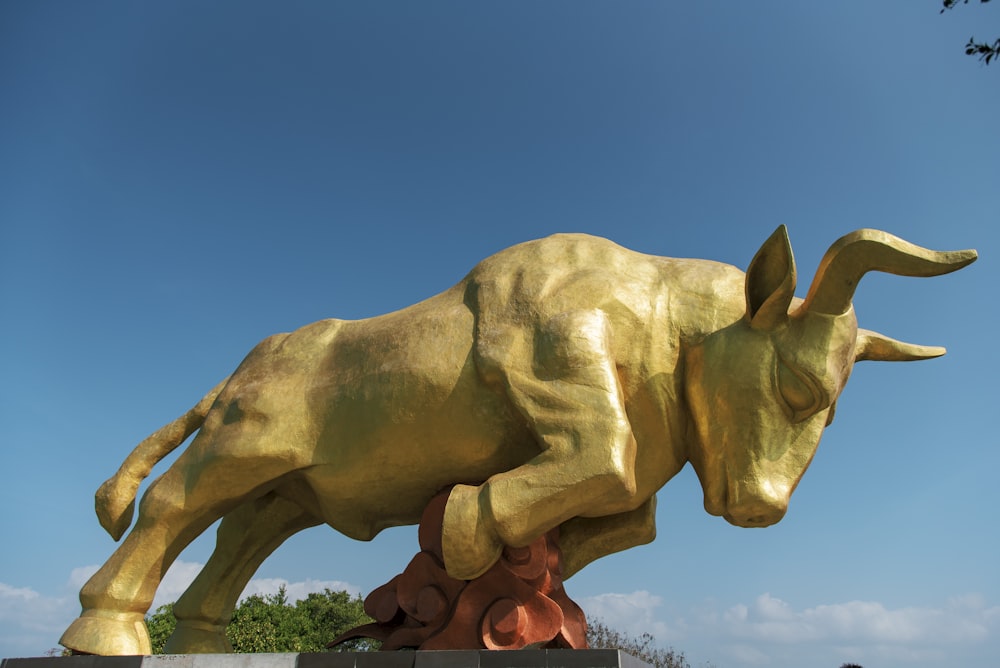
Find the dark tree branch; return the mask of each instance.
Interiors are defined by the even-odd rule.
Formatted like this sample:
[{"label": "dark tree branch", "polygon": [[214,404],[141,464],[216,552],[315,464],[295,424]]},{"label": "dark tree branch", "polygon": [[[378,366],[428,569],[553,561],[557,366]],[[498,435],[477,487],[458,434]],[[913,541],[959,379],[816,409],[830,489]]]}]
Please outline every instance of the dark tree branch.
[{"label": "dark tree branch", "polygon": [[971,36],[969,41],[964,48],[967,55],[979,55],[979,60],[989,64],[991,60],[1000,55],[1000,39],[997,39],[992,45],[984,42],[980,43],[975,42]]},{"label": "dark tree branch", "polygon": [[[991,44],[987,42],[977,42],[974,37],[970,37],[969,41],[965,46],[965,51],[966,55],[978,56],[978,59],[988,65],[995,58],[1000,57],[1000,39],[998,39]],[[942,0],[942,6],[941,13],[954,8],[959,4],[968,4],[970,0]],[[991,0],[980,0],[981,5]]]}]

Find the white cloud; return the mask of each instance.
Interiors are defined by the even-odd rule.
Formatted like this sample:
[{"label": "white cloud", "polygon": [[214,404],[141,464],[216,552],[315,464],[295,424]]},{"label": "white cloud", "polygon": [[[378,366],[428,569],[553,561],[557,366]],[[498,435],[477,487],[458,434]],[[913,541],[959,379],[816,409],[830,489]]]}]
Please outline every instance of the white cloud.
[{"label": "white cloud", "polygon": [[309,579],[297,582],[290,582],[282,578],[257,578],[250,581],[242,594],[241,599],[256,594],[264,595],[277,593],[280,588],[284,586],[288,600],[293,601],[304,599],[311,592],[321,592],[327,589],[334,591],[346,591],[353,596],[361,595],[361,589],[356,585],[336,580],[321,580]]},{"label": "white cloud", "polygon": [[706,660],[718,665],[745,665],[790,666],[855,662],[865,666],[868,662],[885,666],[990,665],[981,661],[1000,651],[1000,606],[988,606],[980,595],[969,595],[951,599],[939,606],[889,608],[875,601],[851,601],[800,608],[766,592],[749,603],[736,603],[723,608],[708,601],[689,610],[668,612],[661,598],[646,591],[637,591],[630,594],[606,593],[579,601],[589,616],[600,617],[611,626],[635,636],[651,632],[661,646],[671,645],[686,653],[693,666]]},{"label": "white cloud", "polygon": [[[634,636],[651,632],[661,646],[672,646],[685,653],[693,666],[707,660],[719,666],[747,665],[772,668],[808,665],[838,665],[848,661],[885,667],[962,665],[967,666],[989,666],[991,657],[1000,656],[1000,606],[987,604],[981,595],[957,596],[937,606],[910,606],[893,608],[876,601],[845,601],[800,608],[767,592],[750,601],[723,605],[707,600],[684,611],[665,604],[663,598],[643,589],[629,593],[607,593],[579,600],[587,614]],[[30,587],[0,583],[0,656],[37,656],[56,645],[59,635],[79,611],[76,593],[97,566],[74,568],[62,593],[53,597]],[[290,601],[327,588],[360,594],[360,587],[340,581],[308,579],[293,582],[282,578],[256,578],[249,583],[241,598],[254,594],[271,594],[284,585]],[[178,561],[167,573],[155,603],[174,601],[203,567],[200,563]]]},{"label": "white cloud", "polygon": [[42,654],[46,650],[56,646],[58,638],[65,626],[78,610],[75,597],[54,597],[46,596],[28,587],[16,587],[0,582],[0,657],[35,656]]},{"label": "white cloud", "polygon": [[[29,587],[20,587],[0,582],[0,658],[38,656],[57,646],[59,637],[80,610],[77,594],[80,588],[98,569],[98,565],[88,565],[72,569],[61,596],[47,595]],[[343,581],[308,579],[295,582],[280,578],[261,578],[251,580],[240,599],[253,594],[275,593],[284,585],[289,601],[305,598],[310,592],[321,592],[327,588],[335,591],[344,590],[355,596],[361,593],[360,587]],[[169,569],[160,586],[151,609],[176,600],[202,569],[203,564],[178,560]]]},{"label": "white cloud", "polygon": [[176,601],[196,577],[204,565],[200,563],[177,560],[169,568],[157,590],[151,609],[155,610],[159,606]]},{"label": "white cloud", "polygon": [[[305,598],[310,593],[323,591],[328,588],[334,591],[344,590],[353,595],[360,595],[361,587],[343,581],[308,579],[294,582],[283,578],[254,578],[249,582],[240,596],[240,600],[255,594],[267,595],[277,593],[282,586],[285,588],[288,600],[293,602]],[[200,572],[204,564],[193,562],[186,562],[178,560],[171,566],[159,587],[153,607],[176,601]]]},{"label": "white cloud", "polygon": [[[328,588],[334,591],[344,590],[352,595],[360,595],[361,588],[353,584],[337,580],[324,580],[310,579],[294,582],[281,578],[255,578],[250,581],[240,596],[240,600],[255,594],[275,594],[284,585],[289,602],[303,599],[310,593],[323,591]],[[177,560],[170,567],[157,590],[151,610],[155,609],[162,605],[176,601],[193,581],[204,566],[202,563]],[[100,567],[94,564],[73,569],[69,579],[69,587],[77,591],[93,574]]]},{"label": "white cloud", "polygon": [[24,601],[28,601],[38,598],[39,594],[36,592],[28,588],[16,588],[0,582],[0,600],[7,599],[20,599]]},{"label": "white cloud", "polygon": [[644,633],[649,633],[661,641],[670,640],[673,635],[665,622],[657,620],[656,612],[662,603],[662,598],[644,590],[638,590],[629,594],[607,593],[582,599],[578,602],[588,617],[603,620],[608,626],[625,632],[635,637],[640,636]]},{"label": "white cloud", "polygon": [[69,588],[78,591],[101,566],[97,564],[93,564],[75,568],[71,571],[68,583]]},{"label": "white cloud", "polygon": [[66,599],[53,598],[44,596],[30,588],[22,587],[13,587],[4,583],[0,582],[0,623],[15,623],[26,631],[44,631],[51,627],[53,618],[59,614],[66,604]]},{"label": "white cloud", "polygon": [[942,608],[908,607],[891,610],[877,602],[857,601],[816,606],[797,611],[784,601],[765,593],[758,597],[751,606],[735,605],[723,614],[727,633],[740,638],[756,638],[778,643],[831,642],[901,645],[920,644],[931,639],[938,644],[957,644],[981,641],[988,637],[991,625],[997,630],[998,608],[986,608],[981,601],[973,598],[954,599]]},{"label": "white cloud", "polygon": [[644,590],[639,590],[629,594],[607,593],[584,599],[582,605],[588,613],[609,620],[613,619],[618,620],[624,617],[638,617],[643,621],[652,619],[654,610],[662,604],[662,598]]}]

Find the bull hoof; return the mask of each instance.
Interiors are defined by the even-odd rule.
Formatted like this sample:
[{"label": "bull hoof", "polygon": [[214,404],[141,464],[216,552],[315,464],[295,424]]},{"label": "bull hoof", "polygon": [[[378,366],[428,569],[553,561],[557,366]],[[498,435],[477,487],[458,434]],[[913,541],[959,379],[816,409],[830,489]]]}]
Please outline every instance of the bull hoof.
[{"label": "bull hoof", "polygon": [[480,511],[480,488],[467,485],[456,485],[451,491],[445,508],[442,532],[442,550],[446,571],[451,577],[462,580],[473,580],[487,571],[500,557],[503,546],[493,526],[492,517],[487,517]]},{"label": "bull hoof", "polygon": [[176,629],[167,641],[164,647],[164,654],[196,654],[219,653],[232,653],[234,650],[225,633],[226,626],[187,620],[179,620]]},{"label": "bull hoof", "polygon": [[142,614],[96,610],[87,610],[71,624],[59,641],[62,645],[76,653],[110,656],[127,655],[152,655],[151,644]]}]

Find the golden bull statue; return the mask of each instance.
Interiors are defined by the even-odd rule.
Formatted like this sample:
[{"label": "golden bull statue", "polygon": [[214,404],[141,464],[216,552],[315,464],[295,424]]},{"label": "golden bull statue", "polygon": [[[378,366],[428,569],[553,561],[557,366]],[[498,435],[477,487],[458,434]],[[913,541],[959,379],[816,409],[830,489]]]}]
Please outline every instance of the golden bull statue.
[{"label": "golden bull statue", "polygon": [[760,248],[746,272],[712,261],[650,257],[586,235],[559,235],[518,245],[486,259],[453,288],[407,309],[361,321],[325,320],[263,340],[232,374],[185,414],[143,441],[96,494],[96,509],[102,525],[118,540],[130,526],[137,489],[156,463],[197,430],[193,442],[142,497],[137,522],[116,552],[80,591],[83,612],[60,641],[76,652],[109,655],[148,654],[151,650],[143,619],[164,572],[188,543],[222,517],[215,552],[174,609],[179,624],[166,649],[172,652],[230,651],[224,631],[240,593],[263,560],[292,534],[323,522],[352,538],[368,541],[386,527],[416,523],[435,493],[457,482],[445,505],[442,549],[448,574],[473,579],[497,561],[503,546],[523,546],[559,526],[566,578],[594,559],[654,539],[654,494],[690,460],[701,482],[706,510],[740,527],[763,527],[779,521],[815,450],[856,360],[917,360],[940,356],[945,349],[903,343],[858,327],[851,300],[859,279],[871,269],[906,276],[935,276],[956,270],[976,260],[975,250],[937,253],[880,231],[860,230],[841,238],[828,251],[804,300],[795,298],[796,270],[786,231],[782,226]]}]

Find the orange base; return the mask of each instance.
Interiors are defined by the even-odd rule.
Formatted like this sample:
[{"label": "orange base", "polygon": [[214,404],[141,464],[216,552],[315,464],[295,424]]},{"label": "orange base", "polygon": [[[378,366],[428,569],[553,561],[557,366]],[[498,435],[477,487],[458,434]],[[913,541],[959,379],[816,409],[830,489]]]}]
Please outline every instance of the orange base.
[{"label": "orange base", "polygon": [[365,610],[377,622],[350,630],[331,642],[330,647],[353,638],[366,637],[381,640],[383,650],[412,649],[429,650],[554,648],[583,649],[587,647],[585,614],[564,592],[561,575],[561,553],[558,546],[558,527],[523,548],[505,548],[499,561],[486,573],[470,582],[450,577],[444,569],[441,545],[441,532],[445,506],[450,489],[446,489],[433,498],[424,511],[419,528],[420,551],[403,572],[372,592],[365,600]]}]

